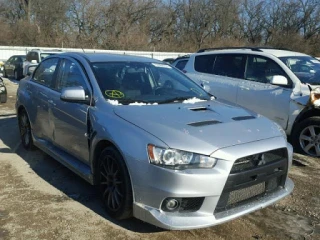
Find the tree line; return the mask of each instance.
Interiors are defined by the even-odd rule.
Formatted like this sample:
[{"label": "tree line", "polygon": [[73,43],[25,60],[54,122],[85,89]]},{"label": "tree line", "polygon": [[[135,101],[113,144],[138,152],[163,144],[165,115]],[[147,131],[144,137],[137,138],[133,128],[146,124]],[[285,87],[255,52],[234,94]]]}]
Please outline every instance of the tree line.
[{"label": "tree line", "polygon": [[320,0],[0,0],[0,20],[1,32],[0,45],[10,45],[90,48],[101,49],[111,49],[157,51],[170,51],[193,52],[201,48],[228,46],[269,46],[287,48],[320,56]]}]

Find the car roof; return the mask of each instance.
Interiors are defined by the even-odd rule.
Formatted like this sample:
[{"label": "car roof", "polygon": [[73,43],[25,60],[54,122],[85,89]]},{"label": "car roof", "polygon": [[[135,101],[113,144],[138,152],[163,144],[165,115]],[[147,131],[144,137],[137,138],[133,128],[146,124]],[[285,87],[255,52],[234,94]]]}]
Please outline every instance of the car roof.
[{"label": "car roof", "polygon": [[258,54],[263,55],[263,53],[268,54],[270,54],[276,57],[280,57],[301,56],[310,56],[308,55],[303,53],[292,51],[285,49],[281,49],[262,47],[257,48],[253,47],[225,47],[227,48],[200,49],[196,55],[206,55],[209,53],[214,53],[212,52],[219,53],[232,53],[239,54],[243,53],[254,54]]},{"label": "car roof", "polygon": [[90,62],[139,62],[152,62],[165,64],[162,61],[146,57],[144,57],[129,55],[112,54],[106,53],[87,53],[73,52],[69,52],[67,53],[62,53],[61,56],[80,57],[82,57],[86,59]]},{"label": "car roof", "polygon": [[26,57],[26,55],[13,55],[10,57]]}]

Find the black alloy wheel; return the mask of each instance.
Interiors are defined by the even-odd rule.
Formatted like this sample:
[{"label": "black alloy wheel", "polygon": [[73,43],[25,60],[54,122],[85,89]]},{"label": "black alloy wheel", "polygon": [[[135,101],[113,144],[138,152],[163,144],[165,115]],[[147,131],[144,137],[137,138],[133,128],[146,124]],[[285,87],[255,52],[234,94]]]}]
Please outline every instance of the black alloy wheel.
[{"label": "black alloy wheel", "polygon": [[128,218],[132,216],[132,207],[133,201],[131,183],[127,168],[123,159],[119,152],[112,147],[108,147],[102,151],[99,160],[99,169],[100,191],[103,203],[104,203],[107,213],[112,217],[119,220]]},{"label": "black alloy wheel", "polygon": [[19,113],[18,117],[18,121],[20,133],[21,141],[24,148],[28,150],[33,149],[34,145],[33,146],[32,132],[30,122],[27,114],[25,110],[23,110]]}]

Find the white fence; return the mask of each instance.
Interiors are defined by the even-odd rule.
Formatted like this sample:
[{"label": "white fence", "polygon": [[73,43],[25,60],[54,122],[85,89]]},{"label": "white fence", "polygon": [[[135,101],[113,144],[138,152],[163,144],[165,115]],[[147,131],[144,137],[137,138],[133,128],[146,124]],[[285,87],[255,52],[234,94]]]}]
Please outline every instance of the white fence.
[{"label": "white fence", "polygon": [[1,61],[5,61],[10,57],[13,55],[26,55],[28,51],[33,50],[31,49],[52,50],[61,50],[65,52],[81,52],[92,53],[92,52],[120,54],[141,56],[153,58],[155,59],[162,60],[166,58],[176,58],[180,56],[186,55],[188,53],[174,52],[158,52],[136,51],[114,50],[91,49],[69,48],[56,48],[38,47],[34,47],[12,46],[0,46],[0,59]]}]

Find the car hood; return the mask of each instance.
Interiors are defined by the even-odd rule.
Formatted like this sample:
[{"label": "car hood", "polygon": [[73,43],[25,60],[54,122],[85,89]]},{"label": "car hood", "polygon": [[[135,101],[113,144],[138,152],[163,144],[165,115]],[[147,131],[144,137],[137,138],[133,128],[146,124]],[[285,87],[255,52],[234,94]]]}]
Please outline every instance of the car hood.
[{"label": "car hood", "polygon": [[126,105],[113,107],[115,114],[129,122],[143,129],[161,140],[171,148],[209,155],[218,149],[230,146],[274,137],[281,136],[278,126],[266,118],[239,107],[229,104],[216,101],[205,101],[193,104],[177,103],[156,105],[134,106]]}]

